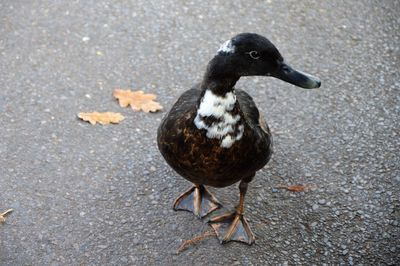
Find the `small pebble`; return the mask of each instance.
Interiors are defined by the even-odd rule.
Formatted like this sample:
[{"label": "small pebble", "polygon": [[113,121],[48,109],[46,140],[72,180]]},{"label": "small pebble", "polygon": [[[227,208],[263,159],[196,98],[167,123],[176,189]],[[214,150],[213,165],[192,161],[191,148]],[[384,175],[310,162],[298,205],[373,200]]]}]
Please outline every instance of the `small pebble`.
[{"label": "small pebble", "polygon": [[354,263],[353,262],[353,258],[350,256],[349,255],[348,261],[349,265],[353,265]]},{"label": "small pebble", "polygon": [[317,222],[312,222],[311,225],[311,227],[313,227],[317,226]]}]

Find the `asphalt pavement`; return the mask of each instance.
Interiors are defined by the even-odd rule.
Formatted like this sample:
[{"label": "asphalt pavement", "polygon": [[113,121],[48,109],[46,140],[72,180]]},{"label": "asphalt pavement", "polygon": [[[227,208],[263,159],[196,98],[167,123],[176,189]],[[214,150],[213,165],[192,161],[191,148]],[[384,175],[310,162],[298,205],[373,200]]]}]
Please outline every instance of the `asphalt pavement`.
[{"label": "asphalt pavement", "polygon": [[[0,265],[313,265],[400,265],[400,36],[400,1],[277,1],[183,1],[179,0],[151,1],[20,1],[0,1],[0,212],[10,208],[15,209],[0,226]],[[215,237],[211,237],[177,255],[177,250],[183,242],[210,229],[205,220],[199,220],[189,213],[172,211],[173,200],[191,185],[165,164],[156,146],[156,129],[166,111],[148,114],[121,108],[112,96],[114,88],[142,89],[158,95],[158,101],[168,110],[180,94],[201,80],[206,65],[223,42],[240,32],[255,32],[270,38],[290,64],[323,80],[320,90],[304,90],[269,77],[249,77],[241,79],[236,86],[252,95],[273,132],[275,153],[269,164],[258,172],[248,191],[245,207],[249,222],[257,238],[253,247],[234,242],[221,246]],[[93,126],[78,119],[76,114],[84,111],[119,111],[127,118],[119,125]],[[236,185],[223,189],[211,189],[228,210],[238,202],[238,189]],[[292,192],[276,187],[295,184],[313,185],[308,192]]]}]

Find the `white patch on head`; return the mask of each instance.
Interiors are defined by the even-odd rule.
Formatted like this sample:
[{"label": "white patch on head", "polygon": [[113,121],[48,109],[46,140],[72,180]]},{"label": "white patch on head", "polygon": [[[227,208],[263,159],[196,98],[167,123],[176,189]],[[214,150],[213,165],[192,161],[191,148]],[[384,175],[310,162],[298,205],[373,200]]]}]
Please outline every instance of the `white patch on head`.
[{"label": "white patch on head", "polygon": [[235,51],[235,47],[236,46],[232,45],[232,41],[231,40],[227,40],[229,41],[224,42],[220,47],[217,52],[219,53],[223,52],[224,53],[234,53]]},{"label": "white patch on head", "polygon": [[[213,94],[211,90],[206,90],[199,107],[194,122],[198,129],[204,129],[207,131],[206,136],[210,138],[222,139],[221,147],[230,148],[236,140],[240,140],[243,136],[244,126],[238,123],[240,120],[240,115],[233,115],[229,112],[233,110],[236,102],[236,95],[232,92],[226,93],[224,97]],[[209,117],[211,116],[220,121],[214,122],[210,125],[208,125],[201,119],[204,117]],[[239,133],[234,136],[235,131]]]}]

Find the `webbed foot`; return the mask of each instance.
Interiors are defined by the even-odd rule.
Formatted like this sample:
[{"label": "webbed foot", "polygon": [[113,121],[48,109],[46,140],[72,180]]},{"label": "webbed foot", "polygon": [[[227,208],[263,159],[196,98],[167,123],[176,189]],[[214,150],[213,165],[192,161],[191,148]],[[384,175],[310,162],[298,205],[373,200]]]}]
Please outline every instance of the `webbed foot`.
[{"label": "webbed foot", "polygon": [[251,230],[247,221],[243,215],[236,212],[232,213],[229,213],[213,218],[209,221],[210,225],[212,226],[216,233],[218,238],[222,244],[226,243],[230,241],[234,241],[243,242],[250,245],[254,243],[255,239],[253,232]]},{"label": "webbed foot", "polygon": [[196,185],[185,192],[176,199],[173,206],[174,210],[184,210],[192,212],[198,217],[201,218],[207,215],[213,211],[221,207],[223,205],[202,185]]},{"label": "webbed foot", "polygon": [[253,244],[255,240],[255,236],[251,230],[247,221],[244,216],[244,200],[248,185],[246,181],[242,180],[239,186],[240,193],[240,197],[239,204],[236,209],[236,212],[232,213],[228,213],[212,218],[209,222],[215,231],[222,245],[230,241],[234,241],[243,242],[249,245]]}]

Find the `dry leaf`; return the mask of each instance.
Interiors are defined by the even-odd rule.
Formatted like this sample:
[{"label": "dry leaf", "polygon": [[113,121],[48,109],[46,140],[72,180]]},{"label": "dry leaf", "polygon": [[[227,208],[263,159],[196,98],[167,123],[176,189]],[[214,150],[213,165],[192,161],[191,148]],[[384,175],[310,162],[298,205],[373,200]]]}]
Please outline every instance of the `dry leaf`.
[{"label": "dry leaf", "polygon": [[291,186],[283,185],[279,186],[276,188],[285,189],[286,189],[293,192],[299,192],[308,191],[311,187],[312,189],[313,185],[309,184],[305,185],[289,185]]},{"label": "dry leaf", "polygon": [[113,93],[114,97],[119,100],[120,107],[126,107],[130,105],[134,111],[138,111],[142,110],[147,113],[150,112],[157,112],[163,108],[159,103],[154,101],[158,97],[154,94],[145,94],[142,90],[136,91],[115,89]]},{"label": "dry leaf", "polygon": [[187,240],[181,245],[177,251],[177,255],[178,254],[185,250],[189,247],[193,245],[195,245],[202,241],[204,239],[211,236],[216,236],[216,234],[214,230],[209,230],[198,236],[195,236],[194,238]]},{"label": "dry leaf", "polygon": [[5,221],[5,216],[9,214],[14,210],[12,209],[10,209],[2,213],[0,213],[0,223],[4,223]]},{"label": "dry leaf", "polygon": [[116,124],[123,120],[125,118],[120,113],[106,112],[101,113],[99,112],[93,112],[91,113],[80,113],[79,112],[78,117],[85,121],[89,122],[93,125],[97,124],[95,123],[97,122],[103,125],[106,125],[112,123]]}]

